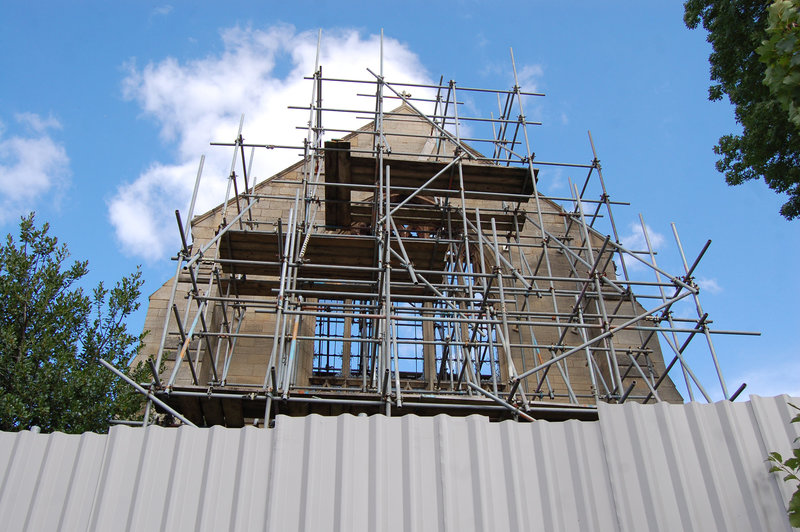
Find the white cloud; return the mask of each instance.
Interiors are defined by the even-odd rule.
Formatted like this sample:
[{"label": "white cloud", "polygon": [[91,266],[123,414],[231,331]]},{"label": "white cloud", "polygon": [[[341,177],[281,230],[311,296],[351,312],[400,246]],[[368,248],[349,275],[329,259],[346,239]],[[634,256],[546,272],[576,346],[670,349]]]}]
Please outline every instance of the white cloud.
[{"label": "white cloud", "polygon": [[62,127],[59,121],[51,115],[46,118],[45,119],[34,113],[26,112],[16,114],[15,119],[28,130],[33,133],[40,134],[44,133],[49,129],[55,129],[60,130]]},{"label": "white cloud", "polygon": [[[633,251],[647,251],[647,244],[644,233],[640,224],[632,221],[629,225],[629,233],[621,236],[622,246]],[[665,239],[663,235],[653,230],[649,225],[645,224],[650,243],[654,251],[658,250],[663,246]]]},{"label": "white cloud", "polygon": [[[177,244],[174,211],[188,206],[200,155],[205,153],[207,157],[195,213],[200,213],[222,202],[231,159],[231,149],[208,147],[212,141],[232,142],[235,138],[241,114],[245,115],[244,142],[301,146],[305,133],[295,127],[307,125],[308,112],[287,110],[288,105],[307,106],[311,98],[311,82],[302,78],[313,73],[317,41],[317,32],[297,32],[292,26],[278,25],[263,29],[234,27],[222,31],[223,51],[203,58],[183,62],[171,57],[139,68],[132,62],[122,86],[125,97],[136,102],[144,114],[157,122],[162,140],[175,148],[173,161],[155,162],[133,182],[122,185],[109,203],[109,215],[120,241],[130,253],[150,260],[162,257]],[[354,29],[323,32],[320,63],[325,77],[371,80],[366,68],[379,72],[379,36],[363,37]],[[429,77],[416,56],[403,44],[393,39],[384,38],[384,72],[387,80],[430,83]],[[364,85],[326,83],[323,89],[323,106],[370,110],[373,104],[369,99],[355,95],[371,91]],[[298,150],[258,150],[254,159],[253,176],[260,180],[298,160]],[[341,113],[324,113],[323,125],[344,129],[358,127],[367,122]],[[422,96],[416,88],[414,96]]]},{"label": "white cloud", "polygon": [[25,133],[6,137],[6,129],[0,123],[0,223],[35,209],[43,196],[49,194],[56,199],[67,184],[70,175],[69,160],[63,145],[51,138],[48,130],[61,128],[60,123],[53,117],[44,118],[32,113],[21,113],[14,117]]},{"label": "white cloud", "polygon": [[565,175],[564,168],[550,166],[540,169],[539,178],[539,187],[547,194],[552,196],[568,194],[567,187],[567,180]]},{"label": "white cloud", "polygon": [[701,290],[706,291],[712,294],[717,294],[722,292],[722,287],[718,284],[717,280],[712,278],[707,278],[699,277],[695,279],[697,284]]},{"label": "white cloud", "polygon": [[[183,164],[166,165],[155,162],[132,183],[124,185],[118,189],[116,196],[109,203],[109,215],[112,223],[116,229],[118,238],[135,254],[147,260],[157,260],[175,249],[168,249],[167,244],[175,244],[179,239],[174,214],[175,207],[184,207],[188,202],[186,195],[191,193],[191,189],[187,187],[187,177],[197,175],[197,162],[187,162]],[[204,182],[206,202],[224,198],[224,181],[220,179],[208,179]],[[201,208],[195,213],[204,212]]]},{"label": "white cloud", "polygon": [[[648,250],[645,236],[640,223],[634,222],[629,222],[629,233],[620,235],[622,246],[631,251],[645,252]],[[653,230],[649,225],[645,224],[650,243],[654,252],[658,252],[662,247],[665,242],[665,237],[661,234]],[[648,268],[639,261],[626,255],[625,263],[629,271],[643,271]],[[637,256],[649,263],[651,258],[646,254],[639,253]]]},{"label": "white cloud", "polygon": [[520,87],[523,92],[540,92],[539,87],[540,80],[543,76],[544,73],[541,65],[536,64],[532,65],[525,65],[517,70],[517,77]]},{"label": "white cloud", "polygon": [[[542,66],[536,64],[532,65],[525,65],[517,68],[517,77],[520,88],[522,92],[533,93],[537,93],[541,92],[540,84],[544,74]],[[528,121],[541,121],[543,115],[542,98],[538,96],[523,96],[522,99],[523,108]]]},{"label": "white cloud", "polygon": [[169,14],[173,10],[173,6],[168,4],[164,4],[166,5],[156,7],[152,11],[152,15],[157,16],[165,16]]}]

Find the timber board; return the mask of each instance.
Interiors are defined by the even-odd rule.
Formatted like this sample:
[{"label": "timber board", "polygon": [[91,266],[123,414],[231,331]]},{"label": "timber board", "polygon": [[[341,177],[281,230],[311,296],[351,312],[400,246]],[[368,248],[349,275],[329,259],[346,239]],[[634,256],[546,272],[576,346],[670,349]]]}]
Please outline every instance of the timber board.
[{"label": "timber board", "polygon": [[[460,182],[463,177],[465,198],[501,201],[527,202],[534,189],[529,167],[507,166],[462,162],[460,177],[457,165],[448,169],[426,186],[429,190],[437,190],[432,195],[454,197],[460,196]],[[326,203],[325,224],[331,227],[349,227],[352,222],[351,187],[340,185],[373,186],[377,181],[377,161],[375,157],[351,154],[349,142],[334,141],[325,143],[325,183],[333,186],[324,186]],[[385,158],[385,163],[389,168],[390,185],[399,189],[417,190],[447,166],[445,162],[413,160],[396,158]],[[538,175],[538,169],[533,168],[535,180]]]},{"label": "timber board", "polygon": [[[302,265],[298,269],[298,276],[315,279],[372,279],[377,272],[358,268],[377,268],[377,251],[375,238],[366,236],[322,234],[313,234],[309,239]],[[280,240],[277,233],[271,232],[230,230],[222,236],[220,255],[222,259],[254,262],[222,263],[223,272],[229,273],[233,270],[239,274],[279,277],[281,268],[279,263],[278,244],[286,239],[285,233]],[[426,238],[405,238],[402,243],[414,267],[421,269],[442,270],[449,241]],[[406,269],[393,257],[392,264],[394,272],[402,279],[407,278]],[[392,248],[400,254],[400,247],[393,241]],[[346,268],[331,268],[327,266],[338,266]]]}]

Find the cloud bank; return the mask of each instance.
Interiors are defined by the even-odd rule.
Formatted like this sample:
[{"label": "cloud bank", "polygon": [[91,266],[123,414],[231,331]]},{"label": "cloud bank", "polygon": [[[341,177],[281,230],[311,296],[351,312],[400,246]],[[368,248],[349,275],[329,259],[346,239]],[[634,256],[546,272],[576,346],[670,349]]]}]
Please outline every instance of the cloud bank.
[{"label": "cloud bank", "polygon": [[0,121],[0,224],[36,209],[43,197],[57,198],[58,194],[67,186],[70,176],[69,159],[63,144],[53,139],[50,134],[51,130],[61,129],[60,123],[53,117],[44,118],[34,113],[23,113],[15,115],[15,121],[21,130],[20,134],[10,136],[6,135],[4,126]]},{"label": "cloud bank", "polygon": [[[177,232],[173,212],[178,207],[184,215],[191,196],[201,154],[207,155],[195,213],[202,213],[223,201],[232,153],[230,148],[210,148],[209,142],[231,142],[235,139],[241,115],[245,116],[243,134],[245,142],[301,146],[305,133],[296,126],[307,126],[308,112],[286,109],[290,105],[307,107],[311,98],[311,82],[302,78],[313,74],[317,44],[317,32],[297,32],[293,26],[280,25],[262,29],[234,27],[221,31],[222,51],[202,58],[184,61],[171,57],[139,67],[132,61],[123,83],[123,95],[140,106],[143,116],[156,121],[162,141],[175,150],[172,161],[154,161],[133,181],[122,185],[108,203],[108,211],[118,239],[128,253],[150,261],[162,258],[177,248]],[[323,31],[320,60],[324,77],[374,80],[365,68],[379,71],[380,43],[378,35],[363,37],[355,30]],[[419,60],[405,45],[393,39],[384,38],[384,71],[386,79],[430,83],[429,77]],[[373,101],[355,94],[373,90],[365,85],[356,88],[352,84],[326,83],[323,89],[323,106],[369,110]],[[256,150],[252,175],[259,181],[298,160],[299,150]],[[325,113],[323,125],[339,128],[359,127],[367,122],[341,113]]]}]

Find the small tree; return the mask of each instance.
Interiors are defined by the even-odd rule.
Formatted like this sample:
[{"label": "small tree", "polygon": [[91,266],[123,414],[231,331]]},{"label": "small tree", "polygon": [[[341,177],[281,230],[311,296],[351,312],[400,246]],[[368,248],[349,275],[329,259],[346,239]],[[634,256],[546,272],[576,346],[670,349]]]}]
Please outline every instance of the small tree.
[{"label": "small tree", "polygon": [[124,320],[139,307],[138,299],[143,281],[139,270],[117,282],[113,288],[107,290],[101,282],[88,296],[77,283],[88,273],[88,262],[76,261],[70,265],[66,264],[69,254],[66,246],[58,244],[57,238],[48,235],[48,223],[37,229],[32,213],[21,220],[18,242],[9,234],[0,248],[0,430],[13,431],[39,426],[44,432],[55,431],[78,433],[86,431],[105,432],[114,417],[127,418],[141,410],[142,397],[97,362],[101,358],[140,381],[145,375],[144,367],[129,370],[128,361],[139,352],[143,336],[129,335]]}]

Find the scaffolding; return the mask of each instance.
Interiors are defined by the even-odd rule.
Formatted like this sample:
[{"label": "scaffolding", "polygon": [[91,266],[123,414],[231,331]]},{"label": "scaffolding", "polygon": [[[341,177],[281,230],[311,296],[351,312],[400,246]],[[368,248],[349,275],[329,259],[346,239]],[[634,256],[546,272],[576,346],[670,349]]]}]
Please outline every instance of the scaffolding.
[{"label": "scaffolding", "polygon": [[[310,104],[294,108],[308,118],[302,146],[245,143],[242,120],[235,141],[214,144],[233,151],[226,195],[219,207],[199,217],[193,213],[203,169],[202,159],[187,217],[175,212],[181,239],[174,279],[163,287],[160,307],[151,300],[151,313],[163,320],[149,354],[154,381],[140,388],[157,407],[196,425],[268,424],[278,412],[291,415],[352,413],[486,415],[494,419],[593,419],[598,402],[682,402],[673,379],[682,381],[689,400],[713,398],[698,378],[684,352],[697,335],[704,338],[723,398],[734,400],[744,389],[728,390],[712,340],[714,334],[753,334],[711,329],[693,275],[709,243],[694,257],[686,257],[674,224],[672,228],[684,269],[675,275],[659,267],[643,220],[646,250],[625,248],[611,208],[625,204],[611,199],[590,133],[591,162],[580,164],[537,160],[528,130],[541,124],[527,119],[524,108],[530,99],[544,95],[521,90],[512,53],[513,87],[507,90],[461,87],[454,81],[425,84],[394,82],[384,78],[382,48],[380,67],[367,81],[325,77],[318,59],[312,76]],[[295,149],[302,161],[257,184],[252,172],[254,156]],[[584,175],[564,198],[543,195],[538,178],[541,168],[561,168]],[[346,87],[371,104],[357,110],[323,104],[323,89],[333,84]],[[333,129],[322,121],[347,115],[368,121],[363,127]],[[478,99],[496,100],[498,111],[482,117],[467,112]],[[681,300],[693,301],[697,316],[677,317],[671,310]],[[653,280],[635,280],[630,271],[632,262],[652,272]]]}]

